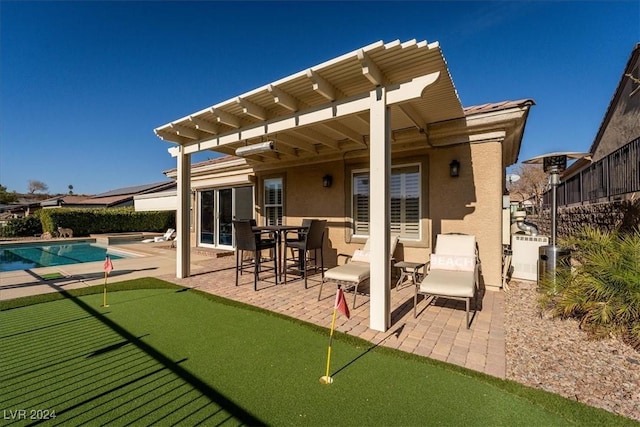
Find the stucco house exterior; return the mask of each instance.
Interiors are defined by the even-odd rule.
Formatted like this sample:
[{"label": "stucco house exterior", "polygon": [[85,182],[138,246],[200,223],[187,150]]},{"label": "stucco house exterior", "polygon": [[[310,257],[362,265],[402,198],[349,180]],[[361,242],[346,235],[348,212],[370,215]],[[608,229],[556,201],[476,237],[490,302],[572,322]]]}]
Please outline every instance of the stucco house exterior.
[{"label": "stucco house exterior", "polygon": [[[176,276],[188,277],[190,245],[233,248],[232,218],[255,218],[261,224],[300,224],[303,218],[327,219],[325,262],[331,265],[339,253],[351,253],[369,238],[371,246],[370,305],[370,328],[383,331],[389,326],[390,267],[387,254],[391,234],[401,235],[395,259],[427,261],[438,233],[467,233],[476,235],[482,268],[481,285],[489,290],[501,287],[502,241],[502,215],[506,168],[517,160],[529,111],[534,102],[528,98],[463,108],[439,44],[413,41],[377,42],[156,128],[157,137],[174,144],[168,151],[176,160],[176,168],[165,173],[177,181],[177,235],[190,235],[190,222],[194,223],[194,239],[178,239]],[[191,154],[205,150],[223,153],[225,157],[191,165]]]}]

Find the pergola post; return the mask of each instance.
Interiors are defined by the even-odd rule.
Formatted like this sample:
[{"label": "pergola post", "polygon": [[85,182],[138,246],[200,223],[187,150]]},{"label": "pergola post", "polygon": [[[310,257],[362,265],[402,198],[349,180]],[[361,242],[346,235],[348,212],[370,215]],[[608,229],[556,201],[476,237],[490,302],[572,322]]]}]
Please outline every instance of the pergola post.
[{"label": "pergola post", "polygon": [[177,199],[176,222],[177,243],[176,256],[176,278],[185,278],[190,276],[190,215],[191,193],[190,187],[191,177],[191,155],[184,152],[184,147],[180,146],[178,151],[177,160]]},{"label": "pergola post", "polygon": [[391,166],[390,143],[390,113],[387,104],[386,88],[378,87],[370,93],[370,150],[369,197],[370,201],[369,208],[369,233],[371,257],[370,282],[370,329],[385,332],[390,325],[390,250],[390,196],[389,187]]}]

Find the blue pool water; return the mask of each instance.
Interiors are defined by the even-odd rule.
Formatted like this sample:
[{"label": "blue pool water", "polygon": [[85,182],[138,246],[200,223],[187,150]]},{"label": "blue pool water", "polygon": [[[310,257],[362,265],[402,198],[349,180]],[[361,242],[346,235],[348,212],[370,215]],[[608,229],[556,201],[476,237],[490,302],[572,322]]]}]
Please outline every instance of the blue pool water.
[{"label": "blue pool water", "polygon": [[107,248],[95,245],[93,242],[74,242],[72,243],[61,243],[5,245],[0,245],[0,272],[14,271],[42,267],[56,266],[99,261],[105,261],[107,252],[112,260],[127,257],[121,254],[116,254],[111,252]]}]

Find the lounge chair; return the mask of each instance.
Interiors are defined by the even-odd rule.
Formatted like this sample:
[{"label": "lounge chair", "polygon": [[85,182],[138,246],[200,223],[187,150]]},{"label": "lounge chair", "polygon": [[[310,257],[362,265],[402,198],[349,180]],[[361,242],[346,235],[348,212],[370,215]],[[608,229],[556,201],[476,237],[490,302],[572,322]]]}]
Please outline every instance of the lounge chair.
[{"label": "lounge chair", "polygon": [[466,301],[466,309],[467,329],[471,328],[469,315],[470,299],[474,298],[474,317],[476,309],[476,298],[478,286],[478,277],[480,265],[477,254],[476,239],[474,235],[454,234],[439,234],[437,237],[435,251],[430,257],[427,273],[421,282],[416,286],[414,296],[414,318],[417,317],[417,304],[418,294],[422,294],[436,298],[447,298]]},{"label": "lounge chair", "polygon": [[163,236],[157,236],[153,238],[149,239],[142,240],[142,243],[146,243],[159,242],[168,241],[172,240],[172,237],[175,232],[175,229],[169,227]]},{"label": "lounge chair", "polygon": [[[370,275],[369,248],[369,239],[362,250],[356,250],[347,263],[330,269],[326,271],[319,291],[318,300],[321,299],[322,286],[325,282],[330,281],[336,282],[337,285],[343,284],[354,288],[354,297],[353,306],[355,309],[358,285],[364,281],[369,279]],[[393,234],[390,238],[390,243],[389,262],[392,258],[399,238],[399,236]]]}]

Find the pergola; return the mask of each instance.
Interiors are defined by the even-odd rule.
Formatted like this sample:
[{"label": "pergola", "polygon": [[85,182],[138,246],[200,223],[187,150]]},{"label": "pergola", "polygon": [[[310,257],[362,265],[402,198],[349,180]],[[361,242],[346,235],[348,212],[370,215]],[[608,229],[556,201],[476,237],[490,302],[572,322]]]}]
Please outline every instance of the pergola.
[{"label": "pergola", "polygon": [[157,136],[164,140],[176,143],[168,152],[177,159],[177,230],[179,237],[177,247],[177,278],[190,276],[190,252],[189,229],[191,154],[205,150],[234,155],[237,148],[266,141],[274,141],[273,150],[247,156],[247,161],[257,167],[276,163],[281,166],[340,158],[346,152],[357,148],[369,150],[371,188],[380,189],[370,194],[370,241],[372,258],[370,277],[370,328],[384,332],[390,325],[390,268],[388,257],[390,220],[389,191],[391,152],[423,145],[430,147],[470,141],[465,124],[452,119],[462,119],[465,115],[438,43],[411,42],[374,43],[154,129]]}]

